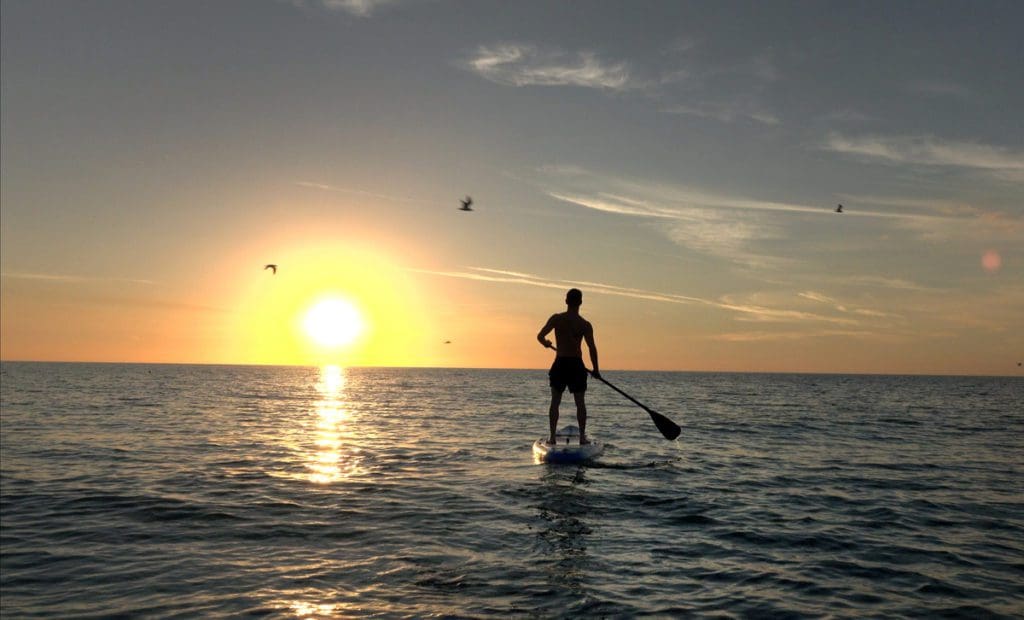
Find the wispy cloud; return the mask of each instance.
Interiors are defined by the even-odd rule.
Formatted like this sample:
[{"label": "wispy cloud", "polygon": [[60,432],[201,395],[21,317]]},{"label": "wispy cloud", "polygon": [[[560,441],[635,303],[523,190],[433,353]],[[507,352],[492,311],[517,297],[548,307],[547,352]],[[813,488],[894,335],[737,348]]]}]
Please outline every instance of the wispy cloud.
[{"label": "wispy cloud", "polygon": [[879,136],[849,137],[832,133],[821,148],[827,150],[891,164],[955,167],[977,170],[1011,181],[1024,181],[1024,152],[1011,150],[1007,148],[967,142],[944,141],[933,137]]},{"label": "wispy cloud", "polygon": [[1024,215],[983,209],[969,202],[938,198],[914,198],[843,194],[840,199],[857,206],[851,213],[856,213],[861,205],[871,205],[892,216],[896,217],[900,226],[917,234],[923,239],[938,241],[960,239],[971,242],[984,241],[991,243],[1018,240],[1024,233]]},{"label": "wispy cloud", "polygon": [[511,43],[492,46],[481,46],[467,63],[468,68],[486,79],[501,84],[515,86],[569,86],[613,90],[623,90],[636,86],[632,82],[628,64],[624,62],[604,62],[592,51],[569,52],[558,50],[541,50],[534,46],[525,44]]},{"label": "wispy cloud", "polygon": [[595,210],[619,215],[661,219],[669,221],[669,226],[661,228],[674,242],[698,251],[750,265],[764,265],[769,259],[746,250],[752,241],[777,238],[777,228],[756,215],[741,219],[716,209],[720,202],[713,197],[680,199],[675,201],[653,198],[632,198],[616,194],[600,192],[593,194],[550,191],[549,196],[562,201]]},{"label": "wispy cloud", "polygon": [[819,292],[813,291],[806,291],[797,294],[800,297],[816,303],[828,306],[838,312],[876,318],[901,318],[895,314],[874,309],[854,306],[848,302],[843,302]]},{"label": "wispy cloud", "polygon": [[751,249],[756,242],[779,239],[783,234],[779,224],[762,215],[772,211],[811,215],[833,215],[830,208],[735,197],[683,186],[676,186],[621,179],[604,175],[587,175],[577,170],[571,175],[560,176],[550,171],[555,184],[572,187],[547,189],[548,195],[560,201],[603,212],[626,216],[665,220],[669,225],[658,227],[675,242],[690,249],[746,265],[759,267],[783,264],[785,260],[767,256]]},{"label": "wispy cloud", "polygon": [[902,291],[933,291],[937,289],[914,282],[905,279],[881,276],[864,275],[862,276],[855,276],[839,279],[835,280],[845,284],[862,287],[890,289]]},{"label": "wispy cloud", "polygon": [[946,216],[975,216],[983,214],[981,210],[967,202],[951,200],[946,198],[912,198],[897,196],[885,196],[862,194],[837,194],[839,199],[851,204],[879,206],[904,210],[918,211]]},{"label": "wispy cloud", "polygon": [[832,305],[837,305],[837,302],[833,299],[823,294],[812,291],[805,292],[799,293],[799,296],[820,303]]},{"label": "wispy cloud", "polygon": [[732,312],[742,321],[772,322],[823,323],[854,325],[858,323],[856,319],[823,315],[817,313],[782,307],[775,307],[727,298],[716,300],[664,292],[624,287],[604,283],[544,278],[538,275],[506,270],[477,267],[468,267],[463,270],[445,271],[437,270],[409,269],[414,272],[446,277],[488,282],[540,287],[565,290],[571,287],[582,287],[589,293],[611,295],[656,302],[689,305],[702,305]]},{"label": "wispy cloud", "polygon": [[[593,193],[548,191],[550,197],[593,209],[619,214],[687,220],[693,208],[718,208],[757,211],[781,211],[822,215],[831,214],[831,208],[734,197],[681,186],[675,187],[652,183],[625,182],[624,185],[632,185],[637,195],[633,197],[618,193],[594,191]],[[883,213],[861,212],[860,215],[888,215]],[[611,184],[616,184],[616,180],[610,178]]]},{"label": "wispy cloud", "polygon": [[306,6],[310,5],[319,6],[328,10],[332,10],[343,11],[359,17],[368,17],[378,8],[383,6],[397,3],[398,0],[291,0],[292,4],[299,6]]},{"label": "wispy cloud", "polygon": [[76,275],[21,272],[5,272],[0,274],[0,277],[19,280],[28,280],[70,284],[93,283],[116,283],[150,285],[155,284],[154,281],[145,279]]},{"label": "wispy cloud", "polygon": [[811,338],[840,337],[861,339],[878,336],[878,334],[869,330],[833,329],[824,329],[810,330],[803,329],[799,330],[769,331],[765,330],[723,333],[712,337],[713,340],[741,343],[752,342],[777,342],[782,341],[805,340]]},{"label": "wispy cloud", "polygon": [[693,116],[728,123],[747,120],[770,126],[781,125],[781,119],[764,104],[763,95],[766,89],[779,78],[779,71],[768,52],[724,62],[698,58],[699,54],[694,53],[699,46],[691,39],[682,39],[683,45],[671,45],[665,53],[678,57],[679,64],[663,71],[658,82],[665,99],[673,103],[662,106],[661,111],[668,114]]},{"label": "wispy cloud", "polygon": [[734,103],[722,102],[710,103],[687,104],[679,104],[666,107],[663,111],[670,114],[689,115],[713,119],[728,123],[741,119],[749,119],[763,124],[772,126],[780,124],[780,119],[772,113],[754,108],[741,106]]},{"label": "wispy cloud", "polygon": [[[1001,239],[1024,230],[1024,218],[1003,214],[985,213],[969,204],[948,199],[900,198],[864,196],[862,201],[844,202],[847,208],[841,217],[834,214],[833,205],[811,205],[730,195],[687,185],[658,183],[594,173],[575,166],[538,168],[547,179],[539,184],[548,196],[563,202],[606,213],[649,220],[678,245],[751,267],[781,267],[791,265],[794,256],[790,250],[781,255],[782,241],[789,243],[812,243],[811,239],[796,236],[796,231],[819,222],[828,227],[821,230],[827,234],[839,218],[866,218],[892,222],[892,228],[909,232],[921,239]],[[797,217],[781,218],[773,215],[787,213]]]},{"label": "wispy cloud", "polygon": [[303,181],[299,181],[294,184],[305,188],[323,191],[352,194],[384,199],[389,201],[408,202],[430,202],[425,200],[379,193],[359,189],[340,187],[322,183]]}]

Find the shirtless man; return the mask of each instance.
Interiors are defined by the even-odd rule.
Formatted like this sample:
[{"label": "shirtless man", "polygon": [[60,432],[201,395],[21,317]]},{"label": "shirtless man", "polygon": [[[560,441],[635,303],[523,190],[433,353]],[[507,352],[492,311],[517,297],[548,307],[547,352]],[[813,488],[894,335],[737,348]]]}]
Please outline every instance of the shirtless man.
[{"label": "shirtless man", "polygon": [[[584,399],[587,381],[587,371],[583,363],[581,341],[586,340],[592,365],[592,373],[595,378],[599,378],[598,354],[594,339],[592,325],[579,314],[579,308],[582,303],[582,292],[575,288],[568,291],[566,298],[567,312],[552,315],[537,336],[539,342],[546,347],[555,349],[557,353],[556,358],[549,372],[549,377],[552,394],[551,403],[549,411],[550,443],[554,444],[559,412],[559,407],[564,389],[568,387],[575,400],[581,445],[589,442],[586,435],[587,412]],[[557,346],[553,346],[546,336],[554,329]]]}]

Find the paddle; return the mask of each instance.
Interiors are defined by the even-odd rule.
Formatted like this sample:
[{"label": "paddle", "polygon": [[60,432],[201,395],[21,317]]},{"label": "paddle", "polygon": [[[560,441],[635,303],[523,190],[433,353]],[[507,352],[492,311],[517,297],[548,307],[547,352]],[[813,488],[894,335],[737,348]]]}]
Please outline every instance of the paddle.
[{"label": "paddle", "polygon": [[[588,373],[598,379],[617,392],[646,411],[659,430],[667,440],[674,440],[681,434],[681,428],[671,420],[665,416],[649,408],[605,379],[600,375],[595,376],[590,369],[586,369]],[[554,346],[548,345],[548,348],[555,349]]]}]

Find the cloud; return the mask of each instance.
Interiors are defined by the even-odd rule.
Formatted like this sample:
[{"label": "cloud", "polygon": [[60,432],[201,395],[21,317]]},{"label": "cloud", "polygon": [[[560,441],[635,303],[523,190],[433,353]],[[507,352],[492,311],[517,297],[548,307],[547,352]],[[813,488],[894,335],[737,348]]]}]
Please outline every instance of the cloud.
[{"label": "cloud", "polygon": [[838,303],[833,299],[823,294],[812,291],[799,293],[799,296],[816,302],[831,305],[838,305]]},{"label": "cloud", "polygon": [[391,201],[406,202],[429,202],[421,199],[411,198],[378,193],[357,189],[340,187],[322,183],[303,181],[297,181],[295,185],[306,188],[324,191],[353,194],[383,199]]},{"label": "cloud", "polygon": [[545,190],[549,196],[558,200],[605,213],[664,221],[666,225],[658,226],[674,242],[697,251],[750,266],[783,265],[787,260],[770,257],[752,250],[754,243],[781,239],[784,231],[778,222],[767,216],[770,211],[833,217],[832,208],[759,200],[725,195],[684,186],[675,186],[616,178],[608,175],[598,175],[574,169],[572,175],[561,175],[551,170],[546,171],[554,180],[554,184],[567,187],[549,188]]},{"label": "cloud", "polygon": [[699,54],[690,53],[698,46],[693,44],[678,49],[670,48],[669,53],[680,57],[679,64],[662,71],[658,83],[666,101],[672,102],[662,106],[661,111],[668,114],[693,116],[728,123],[743,121],[753,121],[770,127],[782,124],[780,118],[769,110],[763,99],[766,90],[779,79],[779,72],[770,55],[766,53],[723,62],[719,60],[699,59]]},{"label": "cloud", "polygon": [[966,201],[942,198],[915,198],[867,195],[841,194],[840,199],[849,206],[843,215],[859,213],[862,205],[871,205],[882,210],[871,211],[881,217],[895,218],[897,226],[913,232],[923,239],[933,241],[946,241],[957,239],[970,243],[982,241],[990,243],[1005,241],[1012,242],[1024,236],[1024,216],[1011,213],[983,209]]},{"label": "cloud", "polygon": [[469,267],[460,271],[447,271],[416,269],[410,271],[432,275],[478,281],[550,288],[564,290],[573,287],[583,288],[587,293],[611,295],[656,302],[689,305],[701,305],[729,311],[737,315],[737,320],[761,322],[802,322],[856,325],[858,321],[850,318],[828,316],[806,311],[775,307],[743,300],[728,299],[714,300],[671,293],[624,287],[603,283],[545,278],[541,276],[506,270],[478,267]]},{"label": "cloud", "polygon": [[305,6],[309,4],[318,5],[328,10],[332,10],[343,11],[359,17],[369,17],[377,8],[382,6],[396,3],[398,0],[291,0],[297,6]]},{"label": "cloud", "polygon": [[880,136],[848,137],[838,134],[832,134],[826,140],[822,148],[829,151],[857,156],[886,163],[931,166],[954,167],[978,170],[1006,180],[1024,181],[1024,153],[1006,148],[966,142],[944,141],[931,137]]},{"label": "cloud", "polygon": [[903,291],[933,291],[938,290],[905,279],[880,276],[851,276],[840,281],[850,285],[873,288],[881,288],[898,290]]},{"label": "cloud", "polygon": [[842,337],[862,339],[869,337],[878,337],[878,334],[864,330],[834,329],[825,329],[823,330],[759,331],[750,331],[725,333],[712,337],[712,339],[728,342],[771,342],[797,340],[805,340],[809,338],[836,337]]},{"label": "cloud", "polygon": [[89,276],[84,276],[61,274],[29,273],[20,272],[5,272],[0,275],[0,277],[21,280],[28,280],[70,284],[89,283],[117,283],[151,285],[155,282],[151,280],[127,278]]},{"label": "cloud", "polygon": [[812,291],[799,292],[797,296],[815,303],[829,306],[837,312],[875,318],[903,318],[898,315],[891,313],[868,308],[854,307],[849,302],[842,302],[834,298],[818,292]]},{"label": "cloud", "polygon": [[[828,237],[838,219],[867,218],[891,223],[890,230],[906,231],[923,240],[934,241],[953,239],[989,241],[1007,239],[1024,231],[1024,218],[1010,214],[987,213],[967,203],[950,199],[939,199],[859,196],[857,201],[843,200],[845,207],[843,216],[836,216],[831,205],[811,205],[730,195],[687,185],[658,183],[591,172],[579,167],[562,166],[537,169],[546,179],[539,183],[540,189],[553,199],[600,212],[646,220],[677,244],[701,253],[726,259],[745,266],[778,268],[793,266],[795,244],[814,244],[814,238],[796,234],[817,222],[822,234]],[[796,217],[784,218],[772,216],[781,213],[789,213]]]},{"label": "cloud", "polygon": [[467,63],[467,67],[485,79],[504,85],[519,86],[572,86],[620,91],[635,87],[631,80],[629,67],[625,62],[607,63],[600,60],[593,52],[585,51],[574,53],[556,50],[543,51],[531,45],[519,44],[506,44],[493,46],[481,46]]},{"label": "cloud", "polygon": [[[779,238],[777,227],[754,214],[739,219],[735,215],[716,209],[717,206],[735,206],[743,201],[730,202],[716,197],[692,195],[681,197],[677,201],[629,197],[605,192],[588,194],[580,192],[572,193],[561,193],[552,190],[548,195],[559,200],[598,211],[620,215],[667,220],[669,225],[661,229],[676,243],[703,253],[722,257],[749,265],[765,265],[772,260],[745,250],[753,241]],[[793,209],[800,211],[805,210],[794,205]],[[777,205],[781,209],[785,209],[785,205]],[[755,210],[759,206],[751,205]]]},{"label": "cloud", "polygon": [[747,119],[771,126],[781,124],[779,118],[769,112],[752,108],[745,108],[733,103],[699,103],[690,105],[680,104],[667,107],[663,111],[670,114],[689,115],[713,119],[728,123],[741,119]]},{"label": "cloud", "polygon": [[551,191],[547,194],[556,199],[595,210],[614,214],[673,219],[682,219],[682,213],[677,209],[666,207],[653,206],[642,201],[634,200],[600,192],[592,195],[581,193],[560,193],[556,191]]},{"label": "cloud", "polygon": [[860,205],[864,204],[902,209],[909,209],[913,211],[922,211],[945,216],[974,216],[983,215],[981,210],[964,201],[957,201],[944,198],[911,198],[895,196],[885,196],[858,194],[838,194],[837,197],[845,202]]}]

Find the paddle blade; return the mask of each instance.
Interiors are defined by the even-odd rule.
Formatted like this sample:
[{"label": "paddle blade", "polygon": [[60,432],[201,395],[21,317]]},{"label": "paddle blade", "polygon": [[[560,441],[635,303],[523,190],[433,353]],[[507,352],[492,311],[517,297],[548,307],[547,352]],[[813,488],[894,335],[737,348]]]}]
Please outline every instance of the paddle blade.
[{"label": "paddle blade", "polygon": [[658,429],[668,441],[674,440],[681,434],[681,428],[668,418],[652,410],[647,410]]}]

